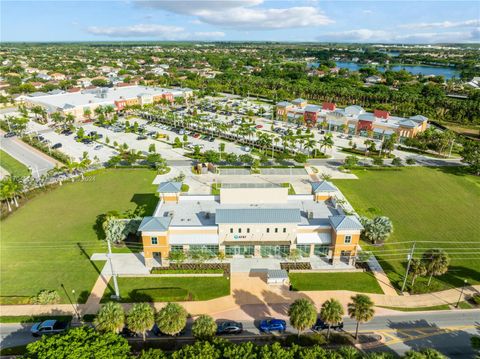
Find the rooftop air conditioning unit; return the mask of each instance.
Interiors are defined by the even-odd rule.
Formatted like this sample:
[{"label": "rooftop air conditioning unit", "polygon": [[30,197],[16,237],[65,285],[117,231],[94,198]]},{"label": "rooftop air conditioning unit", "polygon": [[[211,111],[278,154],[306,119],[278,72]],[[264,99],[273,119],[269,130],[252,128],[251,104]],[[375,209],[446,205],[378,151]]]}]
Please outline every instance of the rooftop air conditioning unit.
[{"label": "rooftop air conditioning unit", "polygon": [[314,212],[310,211],[308,213],[308,219],[313,219],[313,213]]},{"label": "rooftop air conditioning unit", "polygon": [[210,212],[205,212],[205,217],[206,219],[210,219]]}]

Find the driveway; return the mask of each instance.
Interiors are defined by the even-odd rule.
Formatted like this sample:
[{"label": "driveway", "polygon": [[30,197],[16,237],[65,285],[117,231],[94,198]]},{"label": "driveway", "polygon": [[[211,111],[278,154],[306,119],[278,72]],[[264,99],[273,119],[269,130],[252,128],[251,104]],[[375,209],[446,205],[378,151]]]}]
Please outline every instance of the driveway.
[{"label": "driveway", "polygon": [[[122,276],[123,275],[141,276],[150,274],[148,269],[145,267],[143,254],[138,253],[112,253],[112,263],[115,274]],[[107,253],[95,253],[89,258],[93,261],[107,261]],[[102,275],[108,276],[112,275],[110,266],[107,262],[102,271]]]}]

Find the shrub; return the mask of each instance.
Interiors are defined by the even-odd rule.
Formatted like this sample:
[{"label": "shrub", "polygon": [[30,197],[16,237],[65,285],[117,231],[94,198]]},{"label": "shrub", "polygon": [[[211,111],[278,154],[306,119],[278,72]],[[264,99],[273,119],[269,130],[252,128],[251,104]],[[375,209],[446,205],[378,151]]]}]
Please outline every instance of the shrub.
[{"label": "shrub", "polygon": [[379,166],[383,166],[384,162],[382,158],[380,157],[375,157],[373,160],[373,164]]},{"label": "shrub", "polygon": [[402,164],[402,159],[398,157],[395,157],[392,161],[392,165],[397,166],[401,166]]},{"label": "shrub", "polygon": [[344,345],[354,345],[355,341],[353,337],[350,334],[346,333],[332,333],[330,336],[329,344]]},{"label": "shrub", "polygon": [[320,333],[314,333],[312,334],[303,334],[299,336],[297,335],[290,335],[286,337],[284,342],[286,346],[290,347],[294,344],[299,346],[306,347],[317,345],[325,345],[327,342],[325,335]]},{"label": "shrub", "polygon": [[409,165],[413,165],[417,162],[412,158],[407,158],[406,163]]},{"label": "shrub", "polygon": [[472,295],[471,299],[476,305],[480,305],[480,294],[476,294]]},{"label": "shrub", "polygon": [[30,299],[31,304],[37,304],[41,305],[48,304],[56,304],[60,302],[60,297],[56,291],[54,290],[49,291],[47,290],[42,290],[35,296]]}]

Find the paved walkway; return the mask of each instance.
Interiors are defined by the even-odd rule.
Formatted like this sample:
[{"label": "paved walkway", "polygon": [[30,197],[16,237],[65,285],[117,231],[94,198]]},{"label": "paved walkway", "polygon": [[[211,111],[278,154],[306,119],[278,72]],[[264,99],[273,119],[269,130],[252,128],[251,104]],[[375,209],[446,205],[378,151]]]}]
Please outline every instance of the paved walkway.
[{"label": "paved walkway", "polygon": [[[143,254],[139,253],[112,253],[112,263],[115,271],[117,275],[127,276],[128,275],[134,276],[137,275],[146,275],[150,274],[149,269],[145,266]],[[107,254],[105,253],[95,253],[91,256],[90,260],[95,261],[107,261]],[[110,276],[112,275],[110,266],[108,262],[106,262],[101,274]]]},{"label": "paved walkway", "polygon": [[373,254],[367,263],[384,293],[385,294],[391,296],[397,296],[398,294],[396,290],[389,279],[381,266]]},{"label": "paved walkway", "polygon": [[[82,309],[82,313],[96,313],[100,306],[100,302],[111,278],[111,275],[106,275],[102,272],[93,287],[91,293]],[[107,263],[104,268],[108,266]]]}]

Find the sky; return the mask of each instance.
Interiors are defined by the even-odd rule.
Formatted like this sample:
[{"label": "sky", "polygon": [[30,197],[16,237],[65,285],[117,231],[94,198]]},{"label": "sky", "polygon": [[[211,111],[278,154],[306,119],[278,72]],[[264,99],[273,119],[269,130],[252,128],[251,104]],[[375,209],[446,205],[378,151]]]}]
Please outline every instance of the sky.
[{"label": "sky", "polygon": [[371,43],[480,43],[480,1],[404,0],[363,1],[321,0],[172,0],[127,1],[109,0],[85,1],[44,1],[0,0],[0,42],[26,41],[30,42],[79,41],[132,41],[145,40],[168,41],[269,41],[292,42],[348,42]]}]

